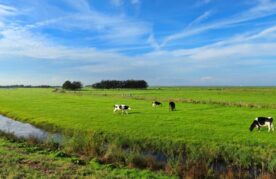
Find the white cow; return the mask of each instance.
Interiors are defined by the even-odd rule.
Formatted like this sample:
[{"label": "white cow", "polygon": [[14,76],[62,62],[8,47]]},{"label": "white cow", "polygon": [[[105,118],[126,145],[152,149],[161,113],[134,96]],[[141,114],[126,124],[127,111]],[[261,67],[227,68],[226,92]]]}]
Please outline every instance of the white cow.
[{"label": "white cow", "polygon": [[132,109],[128,106],[123,104],[119,105],[120,104],[115,104],[114,107],[114,112],[119,111],[121,110],[122,112],[122,114],[128,114],[128,112],[127,111]]}]

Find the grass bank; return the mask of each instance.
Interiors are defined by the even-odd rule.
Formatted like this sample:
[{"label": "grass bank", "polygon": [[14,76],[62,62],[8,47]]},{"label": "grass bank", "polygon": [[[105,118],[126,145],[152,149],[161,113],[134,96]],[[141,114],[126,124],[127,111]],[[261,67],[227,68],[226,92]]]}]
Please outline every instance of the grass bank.
[{"label": "grass bank", "polygon": [[0,155],[1,159],[0,166],[0,178],[165,178],[176,178],[173,176],[167,176],[162,173],[154,173],[147,170],[143,170],[124,168],[118,168],[113,165],[107,165],[101,164],[95,159],[87,161],[80,159],[79,156],[69,155],[65,153],[61,150],[45,144],[35,144],[30,141],[26,141],[15,139],[10,135],[8,136],[0,135]]}]

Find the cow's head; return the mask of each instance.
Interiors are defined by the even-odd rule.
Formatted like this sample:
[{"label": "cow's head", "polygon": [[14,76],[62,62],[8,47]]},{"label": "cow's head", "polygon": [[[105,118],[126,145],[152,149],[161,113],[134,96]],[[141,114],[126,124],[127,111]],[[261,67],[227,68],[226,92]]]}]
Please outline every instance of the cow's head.
[{"label": "cow's head", "polygon": [[255,119],[252,124],[250,126],[249,130],[252,131],[253,131],[254,128],[258,126],[257,121]]}]

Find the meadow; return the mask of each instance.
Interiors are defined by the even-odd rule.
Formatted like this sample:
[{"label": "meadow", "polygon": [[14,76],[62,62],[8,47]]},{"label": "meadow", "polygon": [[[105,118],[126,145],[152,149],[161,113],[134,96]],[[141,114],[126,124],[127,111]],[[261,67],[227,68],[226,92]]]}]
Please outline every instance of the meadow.
[{"label": "meadow", "polygon": [[[177,174],[181,176],[191,174],[216,176],[216,165],[222,165],[224,174],[229,169],[238,171],[239,175],[257,173],[274,175],[276,168],[276,134],[267,132],[267,128],[260,131],[249,132],[249,126],[257,116],[275,116],[276,100],[276,88],[270,87],[169,87],[157,87],[144,90],[95,90],[87,88],[80,91],[61,91],[53,92],[53,89],[0,89],[0,113],[14,119],[27,122],[48,130],[63,133],[74,137],[66,151],[100,158],[106,162],[156,170],[164,170],[170,174]],[[152,163],[159,163],[156,158],[151,159],[140,156],[139,162],[136,156],[146,153],[156,154],[161,152],[165,157],[163,166]],[[127,116],[119,113],[113,113],[113,104],[128,104],[132,109]],[[168,103],[171,99],[176,102],[176,111],[169,111]],[[151,104],[152,100],[160,100],[164,106],[152,108]],[[85,140],[80,142],[75,136],[85,135]],[[145,160],[144,164],[140,165],[141,160]],[[108,145],[105,150],[100,147]],[[128,152],[121,151],[127,148]],[[90,141],[93,145],[87,145]],[[95,152],[87,152],[88,149]],[[72,147],[74,143],[77,147]]]}]

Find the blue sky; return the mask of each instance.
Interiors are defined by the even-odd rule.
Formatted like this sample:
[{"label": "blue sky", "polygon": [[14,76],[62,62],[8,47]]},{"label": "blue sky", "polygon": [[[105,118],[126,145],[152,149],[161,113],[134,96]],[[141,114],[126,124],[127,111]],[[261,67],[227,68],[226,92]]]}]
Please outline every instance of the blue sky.
[{"label": "blue sky", "polygon": [[115,79],[119,80],[132,79],[145,79],[151,85],[276,85],[276,1],[270,0],[173,0],[53,0],[0,0],[0,85],[17,84],[29,84],[38,85],[43,84],[60,85],[66,80],[78,80],[87,85],[105,79]]}]

